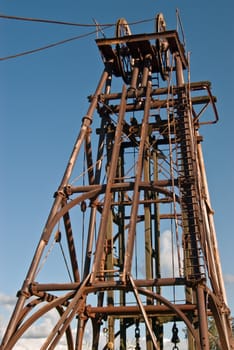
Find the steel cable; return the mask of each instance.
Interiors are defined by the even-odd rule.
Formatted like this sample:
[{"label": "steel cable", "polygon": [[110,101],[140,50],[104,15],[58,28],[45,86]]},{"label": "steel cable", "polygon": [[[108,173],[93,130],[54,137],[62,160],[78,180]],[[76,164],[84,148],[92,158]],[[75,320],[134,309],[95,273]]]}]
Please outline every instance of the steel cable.
[{"label": "steel cable", "polygon": [[[50,44],[34,49],[21,52],[17,54],[7,56],[3,57],[0,57],[0,61],[3,61],[16,58],[34,53],[52,48],[69,42],[83,38],[89,36],[98,32],[100,27],[102,28],[102,31],[112,27],[116,25],[117,24],[101,24],[97,23],[91,24],[85,24],[70,22],[53,20],[34,18],[23,17],[15,16],[0,14],[0,19],[16,20],[21,21],[25,21],[42,23],[51,24],[64,25],[80,27],[93,27],[97,28],[93,31],[86,33],[70,38],[66,39]],[[147,19],[143,20],[134,22],[131,22],[130,25],[135,25],[143,23],[152,21],[154,19]]]}]

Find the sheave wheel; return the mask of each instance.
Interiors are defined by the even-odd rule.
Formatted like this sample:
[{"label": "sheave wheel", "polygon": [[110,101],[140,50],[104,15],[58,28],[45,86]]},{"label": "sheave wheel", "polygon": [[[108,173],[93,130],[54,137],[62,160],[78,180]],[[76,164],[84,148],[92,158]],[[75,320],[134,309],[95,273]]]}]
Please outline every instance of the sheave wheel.
[{"label": "sheave wheel", "polygon": [[[132,60],[128,47],[123,43],[121,44],[117,44],[116,47],[117,58],[119,70],[121,75],[123,79],[126,84],[130,84],[132,71]],[[126,36],[131,35],[131,31],[127,22],[124,18],[121,18],[117,21],[116,26],[116,31],[115,33],[116,37],[120,38]]]}]

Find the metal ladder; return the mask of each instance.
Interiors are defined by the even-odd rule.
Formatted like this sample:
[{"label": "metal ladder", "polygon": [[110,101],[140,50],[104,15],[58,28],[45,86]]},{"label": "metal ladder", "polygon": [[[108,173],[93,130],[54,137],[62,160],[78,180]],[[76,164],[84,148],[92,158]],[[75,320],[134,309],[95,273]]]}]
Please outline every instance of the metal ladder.
[{"label": "metal ladder", "polygon": [[196,167],[196,157],[195,153],[196,147],[196,142],[190,110],[189,98],[184,87],[180,88],[178,93],[179,101],[176,107],[177,108],[176,137],[178,144],[177,159],[179,179],[178,183],[180,192],[182,216],[183,239],[184,249],[184,262],[185,276],[188,280],[197,281],[204,278],[204,265],[205,267],[201,246],[202,223],[199,196],[200,196],[197,184]]}]

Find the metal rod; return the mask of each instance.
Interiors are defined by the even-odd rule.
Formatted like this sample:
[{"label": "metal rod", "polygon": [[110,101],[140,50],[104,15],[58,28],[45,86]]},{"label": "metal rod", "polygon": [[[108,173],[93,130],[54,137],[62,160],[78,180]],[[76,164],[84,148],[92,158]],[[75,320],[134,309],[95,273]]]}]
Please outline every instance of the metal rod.
[{"label": "metal rod", "polygon": [[[169,101],[165,99],[161,100],[151,100],[150,107],[150,109],[159,109],[163,108],[174,107],[178,105],[179,100],[176,98],[174,99]],[[193,105],[197,105],[205,103],[210,103],[210,98],[207,96],[196,96],[198,97],[193,97],[192,96],[191,101]],[[139,111],[144,110],[144,100],[143,103],[137,105],[132,103],[127,104],[126,108],[126,112]],[[118,113],[119,111],[119,105],[111,105],[110,108],[110,112],[114,113]]]},{"label": "metal rod", "polygon": [[209,350],[210,348],[209,343],[208,332],[208,328],[205,302],[204,291],[204,287],[199,284],[196,289],[197,291],[197,295],[198,315],[198,321],[199,319],[198,325],[199,323],[200,337],[201,349],[205,350]]},{"label": "metal rod", "polygon": [[132,286],[134,294],[140,309],[146,325],[147,329],[149,333],[154,346],[156,350],[158,349],[157,343],[157,339],[152,329],[148,319],[147,314],[142,303],[140,298],[136,287],[134,283],[133,279],[131,275],[128,276],[128,277]]},{"label": "metal rod", "polygon": [[75,243],[72,230],[70,216],[68,211],[63,217],[66,234],[68,247],[70,258],[72,269],[73,273],[74,281],[80,283],[80,276],[77,259],[75,245]]},{"label": "metal rod", "polygon": [[104,203],[102,215],[100,223],[98,236],[97,241],[97,248],[95,254],[93,265],[91,281],[93,282],[95,280],[97,273],[100,269],[100,264],[102,259],[104,243],[105,239],[105,233],[111,201],[111,191],[116,173],[118,159],[118,155],[120,150],[123,122],[125,114],[126,96],[126,87],[127,86],[123,85],[123,90],[120,109],[119,118],[117,126],[115,135],[115,139],[113,151],[113,161],[111,162],[108,177],[108,181],[106,186]]},{"label": "metal rod", "polygon": [[[190,91],[199,91],[204,90],[209,91],[208,94],[209,95],[211,100],[216,101],[216,98],[213,96],[211,96],[211,83],[208,81],[199,81],[201,82],[196,82],[186,83],[184,84],[186,89],[190,89]],[[170,86],[165,88],[161,87],[155,88],[151,90],[151,96],[168,95],[168,93],[172,94],[176,96],[178,92],[178,86],[174,85],[170,85]],[[100,99],[100,103],[104,100],[109,101],[107,100],[112,100],[121,99],[121,92],[116,92],[118,93],[101,94]],[[131,85],[130,88],[127,92],[127,96],[128,98],[132,98],[136,97],[135,94],[134,90],[131,90]],[[140,88],[137,92],[137,97],[145,97],[145,90]],[[134,70],[133,73],[134,75]]]},{"label": "metal rod", "polygon": [[75,350],[82,350],[83,344],[83,338],[85,329],[85,325],[86,323],[84,319],[85,318],[79,318],[77,324],[77,332],[76,339]]},{"label": "metal rod", "polygon": [[140,144],[137,163],[135,181],[133,193],[133,203],[131,209],[130,220],[130,224],[128,234],[126,252],[124,265],[123,278],[124,280],[126,276],[131,273],[133,250],[135,239],[136,220],[137,216],[139,197],[140,192],[139,191],[140,182],[142,174],[143,158],[145,146],[145,142],[148,132],[148,119],[149,115],[150,97],[151,83],[152,82],[148,81],[147,88],[146,100],[144,114],[142,124],[140,140]]},{"label": "metal rod", "polygon": [[87,134],[86,132],[85,145],[85,151],[87,164],[88,174],[89,184],[94,184],[95,179],[94,174],[94,168],[92,156],[91,138],[91,130],[88,129]]},{"label": "metal rod", "polygon": [[[139,315],[139,310],[140,310],[139,306],[109,306],[95,307],[87,306],[86,311],[88,315],[101,314],[109,315],[114,316],[120,316],[123,318],[127,318],[130,316],[134,317]],[[176,316],[176,313],[167,306],[158,304],[159,305],[144,305],[144,309],[147,314],[151,316],[154,316],[160,314],[158,313],[165,315],[172,315]],[[177,308],[181,310],[182,312],[186,313],[191,314],[196,311],[196,305],[182,304],[177,304]]]},{"label": "metal rod", "polygon": [[[91,203],[91,209],[89,221],[88,233],[86,251],[85,255],[84,274],[83,272],[84,278],[89,274],[92,255],[92,251],[94,239],[95,229],[96,220],[97,206],[96,206]],[[101,119],[101,130],[97,151],[97,158],[95,172],[95,184],[99,184],[100,182],[102,165],[104,148],[105,131],[104,130],[106,122],[106,120],[103,115]],[[81,190],[82,193],[85,190]],[[108,80],[108,82],[110,78],[109,76]],[[90,186],[86,189],[88,190]],[[107,86],[106,89],[107,91]],[[109,92],[109,87],[108,90]]]}]

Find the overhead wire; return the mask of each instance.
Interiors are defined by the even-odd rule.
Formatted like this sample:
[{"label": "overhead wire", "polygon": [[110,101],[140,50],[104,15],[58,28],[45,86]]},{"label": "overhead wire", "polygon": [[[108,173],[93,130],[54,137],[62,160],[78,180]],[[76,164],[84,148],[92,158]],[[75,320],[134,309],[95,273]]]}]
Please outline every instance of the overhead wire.
[{"label": "overhead wire", "polygon": [[77,36],[59,41],[39,48],[26,51],[16,54],[8,56],[2,57],[0,57],[0,61],[6,60],[19,57],[22,56],[38,52],[39,51],[45,50],[50,48],[64,44],[68,42],[80,39],[84,37],[86,37],[93,34],[94,33],[96,33],[96,31],[92,31],[92,32],[87,33]]},{"label": "overhead wire", "polygon": [[27,55],[31,54],[48,49],[54,47],[70,42],[76,40],[89,36],[97,32],[95,31],[97,30],[82,34],[78,36],[73,37],[66,39],[44,46],[34,49],[26,51],[16,54],[3,57],[0,57],[0,61],[8,60],[11,59]]},{"label": "overhead wire", "polygon": [[[98,25],[96,24],[84,24],[75,22],[71,22],[54,20],[46,19],[34,18],[26,17],[14,16],[2,14],[0,14],[0,18],[5,19],[13,20],[26,21],[44,23],[49,24],[66,25],[70,26],[87,27],[95,27]],[[150,22],[155,19],[150,18],[152,19],[147,19],[131,22],[127,24],[131,25],[135,25],[143,23]],[[114,23],[105,24],[101,23],[102,24],[97,24],[105,27],[111,27],[117,25]]]},{"label": "overhead wire", "polygon": [[[69,26],[88,27],[94,27],[97,25],[93,24],[83,24],[74,22],[70,22],[54,20],[47,19],[33,18],[23,17],[0,14],[0,18],[4,19],[13,20],[23,21],[34,22],[50,24],[65,25]],[[105,26],[112,26],[112,24],[102,24]]]},{"label": "overhead wire", "polygon": [[[32,18],[15,16],[0,14],[0,19],[16,20],[21,21],[25,21],[43,23],[49,24],[64,25],[80,27],[95,27],[95,30],[93,31],[76,36],[66,39],[53,43],[34,49],[25,51],[13,55],[3,56],[5,57],[0,57],[0,61],[4,61],[35,53],[41,51],[45,50],[73,41],[78,40],[91,35],[97,33],[97,29],[98,31],[101,25],[103,31],[104,30],[105,30],[112,27],[116,25],[117,24],[101,24],[97,23],[91,24],[84,24],[71,22],[52,20],[36,18]],[[136,25],[138,24],[152,21],[152,19],[144,19],[146,20],[142,20],[129,23],[131,25]]]}]

